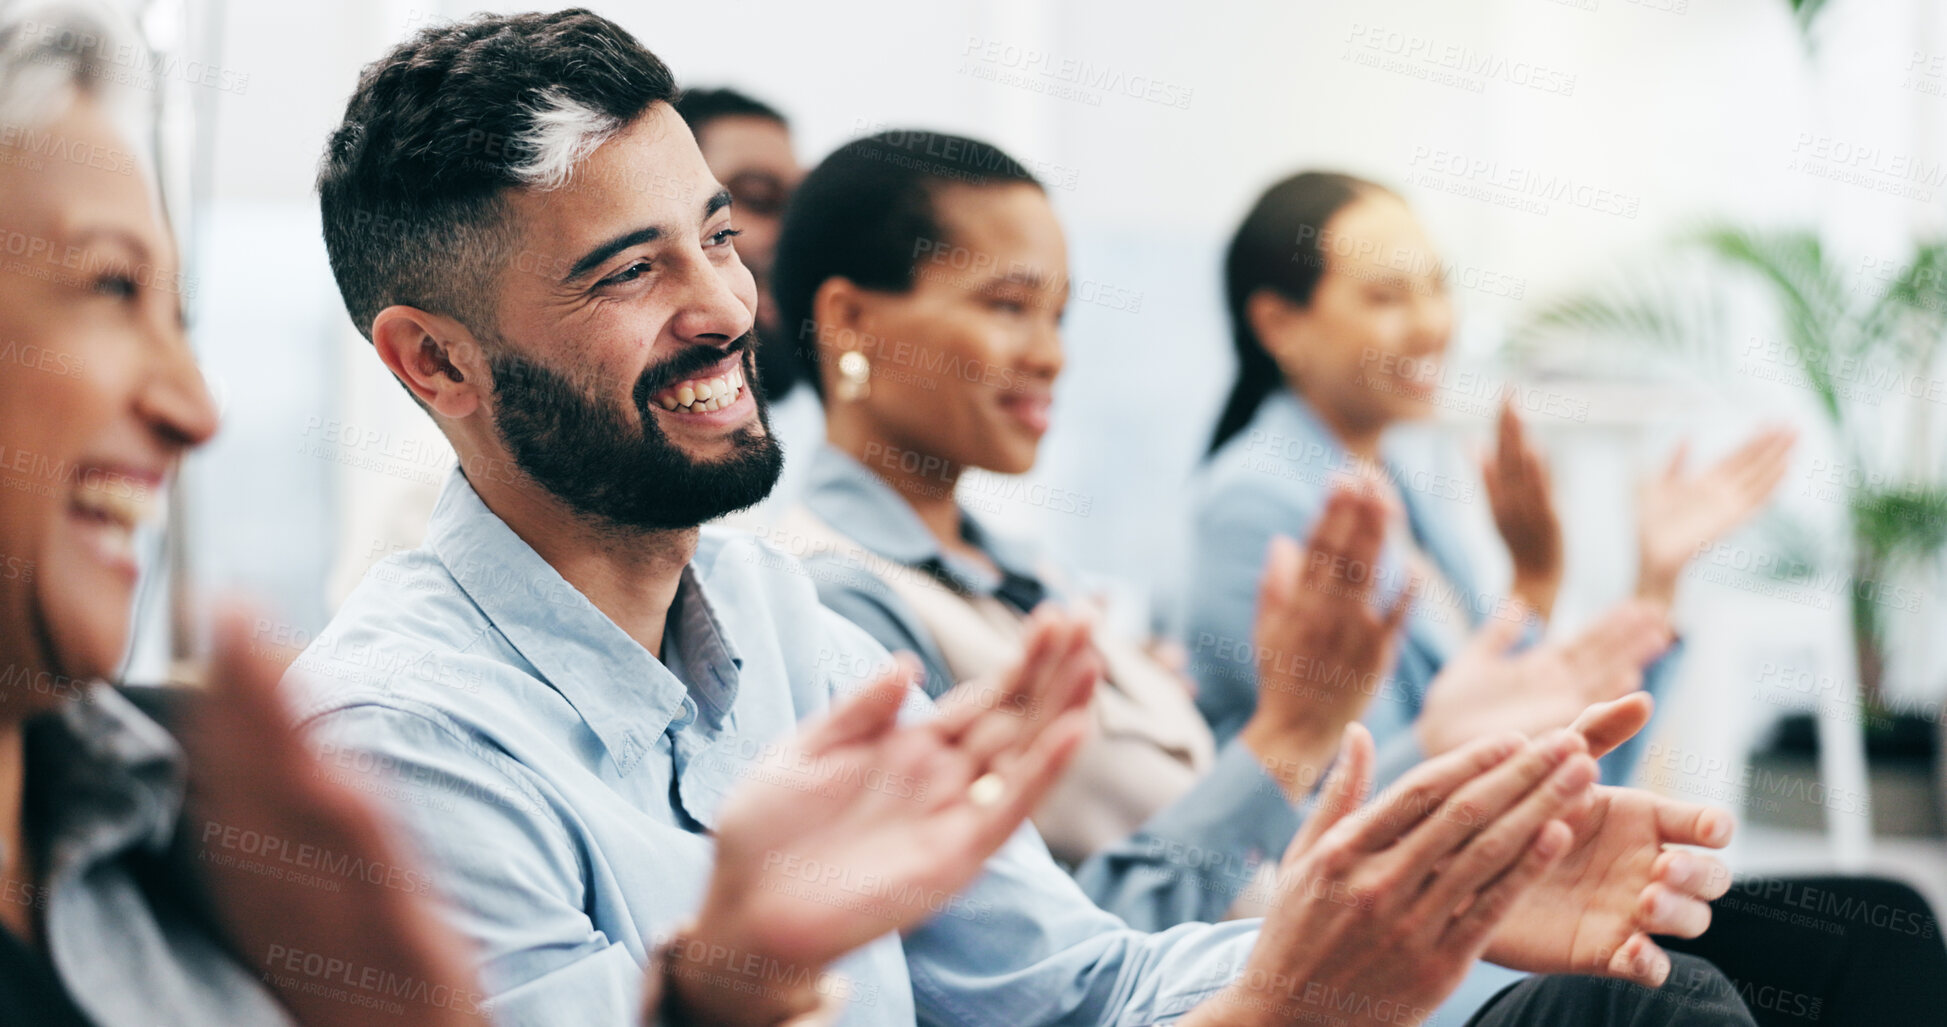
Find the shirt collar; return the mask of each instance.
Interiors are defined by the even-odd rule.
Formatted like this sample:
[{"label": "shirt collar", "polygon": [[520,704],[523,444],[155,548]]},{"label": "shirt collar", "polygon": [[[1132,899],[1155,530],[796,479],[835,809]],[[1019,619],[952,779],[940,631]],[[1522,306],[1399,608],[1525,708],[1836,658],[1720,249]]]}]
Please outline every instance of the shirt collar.
[{"label": "shirt collar", "polygon": [[[893,562],[930,569],[969,590],[986,593],[995,591],[1001,583],[988,580],[973,567],[943,550],[937,540],[904,498],[853,456],[826,443],[813,452],[806,475],[803,503],[814,515],[876,555]],[[963,507],[961,511],[962,538],[992,560],[1005,576],[1038,584],[1033,559],[1026,550],[986,529]]]},{"label": "shirt collar", "polygon": [[79,698],[34,721],[29,743],[30,786],[51,829],[48,836],[51,861],[57,865],[84,866],[130,847],[161,851],[172,838],[184,799],[186,767],[183,752],[167,731],[106,684],[94,684]]},{"label": "shirt collar", "polygon": [[[1349,470],[1354,466],[1353,459],[1313,407],[1290,388],[1279,388],[1267,397],[1250,427],[1288,435],[1293,438],[1321,446],[1328,459],[1328,469]],[[1390,430],[1382,435],[1379,444],[1379,459],[1388,480],[1394,484],[1410,515],[1415,501],[1408,488],[1398,487],[1399,483],[1409,481],[1398,434]]]},{"label": "shirt collar", "polygon": [[[628,773],[684,712],[690,688],[589,601],[484,504],[461,473],[450,475],[430,521],[426,545],[493,625],[551,687],[567,700],[606,748],[622,773]],[[693,680],[694,692],[721,718],[732,706],[742,663],[691,565],[681,571],[672,618],[665,628],[665,645],[679,647],[680,663]]]}]

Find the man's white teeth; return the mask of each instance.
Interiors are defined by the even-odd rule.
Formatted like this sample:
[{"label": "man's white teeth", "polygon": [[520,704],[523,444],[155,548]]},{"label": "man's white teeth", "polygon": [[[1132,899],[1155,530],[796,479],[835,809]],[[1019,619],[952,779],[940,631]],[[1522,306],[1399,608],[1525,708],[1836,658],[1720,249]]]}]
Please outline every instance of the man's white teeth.
[{"label": "man's white teeth", "polygon": [[661,394],[657,401],[666,410],[684,409],[689,412],[709,412],[732,405],[740,399],[745,380],[741,368],[733,368],[729,373],[717,377],[692,381]]}]

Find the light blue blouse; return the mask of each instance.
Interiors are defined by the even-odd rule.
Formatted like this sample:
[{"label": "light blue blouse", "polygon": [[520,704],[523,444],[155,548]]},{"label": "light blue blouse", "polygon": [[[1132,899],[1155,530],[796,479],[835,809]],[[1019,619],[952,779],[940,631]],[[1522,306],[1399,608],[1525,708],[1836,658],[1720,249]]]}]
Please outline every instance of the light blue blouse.
[{"label": "light blue blouse", "polygon": [[187,770],[184,753],[167,731],[114,689],[97,683],[30,727],[27,804],[47,813],[40,825],[44,861],[42,890],[7,897],[42,909],[45,952],[53,970],[75,1005],[100,1027],[201,1023],[281,1027],[293,1021],[260,979],[271,967],[238,963],[211,929],[207,910],[189,899],[208,884],[196,880],[202,860],[236,855],[197,837],[180,837]]},{"label": "light blue blouse", "polygon": [[[1277,860],[1295,834],[1300,817],[1248,746],[1234,740],[1221,748],[1211,771],[1177,801],[1157,812],[1138,832],[1093,855],[1075,870],[1077,881],[1091,898],[1134,928],[1154,931],[1190,921],[1216,921],[1230,909],[1265,859]],[[1001,569],[999,578],[943,550],[903,497],[851,456],[827,444],[810,456],[803,502],[809,511],[882,560],[934,577],[946,587],[972,594],[1030,593],[1025,606],[1049,589],[1036,575],[1035,561],[1020,544],[995,536],[962,510],[963,536]],[[865,629],[887,649],[913,651],[927,668],[927,691],[936,698],[955,683],[936,644],[916,614],[874,571],[843,554],[825,552],[807,558],[822,603]]]},{"label": "light blue blouse", "polygon": [[[1192,673],[1199,683],[1199,706],[1220,739],[1234,735],[1256,707],[1255,668],[1249,657],[1258,584],[1268,543],[1276,533],[1303,539],[1324,507],[1335,473],[1350,469],[1350,459],[1330,431],[1294,392],[1282,388],[1267,398],[1247,427],[1220,447],[1199,474],[1195,501],[1190,582],[1182,616]],[[1380,750],[1377,787],[1395,779],[1423,759],[1411,729],[1433,678],[1501,598],[1483,592],[1459,530],[1460,504],[1484,501],[1478,484],[1413,469],[1389,448],[1385,468],[1403,500],[1414,541],[1445,578],[1452,594],[1445,603],[1424,597],[1413,604],[1404,627],[1394,671],[1365,716]],[[1382,550],[1376,578],[1380,602],[1391,602],[1410,578],[1402,544],[1390,538]],[[1602,761],[1604,779],[1612,784],[1628,780],[1647,730]],[[1680,656],[1680,642],[1645,671],[1644,688],[1654,693],[1666,688]],[[1470,625],[1449,624],[1456,603],[1473,613]]]}]

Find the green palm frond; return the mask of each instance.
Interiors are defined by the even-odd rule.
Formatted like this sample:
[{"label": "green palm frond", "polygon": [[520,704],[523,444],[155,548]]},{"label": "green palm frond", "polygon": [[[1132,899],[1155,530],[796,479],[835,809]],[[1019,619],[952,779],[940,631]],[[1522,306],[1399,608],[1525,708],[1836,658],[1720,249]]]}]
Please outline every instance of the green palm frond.
[{"label": "green palm frond", "polygon": [[1655,269],[1623,272],[1614,283],[1549,302],[1513,329],[1507,344],[1508,356],[1516,360],[1529,359],[1567,340],[1647,348],[1697,368],[1722,371],[1725,355],[1721,342],[1729,326],[1720,290],[1700,286],[1700,274],[1687,269],[1675,270],[1661,263]]},{"label": "green palm frond", "polygon": [[1889,356],[1921,372],[1936,353],[1938,339],[1931,335],[1947,325],[1947,240],[1930,242],[1917,247],[1913,258],[1888,285],[1878,301],[1866,312],[1861,332],[1870,338],[1886,340]]},{"label": "green palm frond", "polygon": [[1796,352],[1799,363],[1830,417],[1842,417],[1834,380],[1835,360],[1843,355],[1858,356],[1859,340],[1852,338],[1850,312],[1843,274],[1830,263],[1816,234],[1801,230],[1762,232],[1733,227],[1712,227],[1698,237],[1703,246],[1729,264],[1752,273],[1769,286],[1778,304],[1786,332],[1785,340]]},{"label": "green palm frond", "polygon": [[1814,39],[1812,29],[1819,14],[1826,8],[1825,0],[1788,0],[1793,10],[1794,20],[1808,48],[1813,45]]},{"label": "green palm frond", "polygon": [[1877,563],[1888,564],[1931,555],[1947,543],[1947,490],[1936,485],[1863,490],[1855,496],[1851,504],[1855,535]]},{"label": "green palm frond", "polygon": [[[1806,385],[1812,389],[1854,468],[1885,467],[1885,454],[1860,440],[1874,437],[1872,425],[1886,382],[1926,381],[1947,348],[1947,238],[1916,246],[1909,261],[1883,279],[1847,275],[1811,230],[1757,230],[1717,224],[1680,237],[1675,248],[1650,264],[1547,304],[1514,329],[1508,349],[1512,359],[1530,359],[1547,346],[1595,338],[1637,347],[1640,352],[1679,356],[1700,370],[1721,371],[1736,353],[1722,297],[1754,288],[1771,311]],[[1947,547],[1947,481],[1884,483],[1877,478],[1852,490],[1848,503],[1848,529],[1856,544],[1855,558],[1878,574],[1902,562],[1927,557]],[[1814,548],[1804,526],[1781,521],[1770,531],[1780,548],[1807,553]]]}]

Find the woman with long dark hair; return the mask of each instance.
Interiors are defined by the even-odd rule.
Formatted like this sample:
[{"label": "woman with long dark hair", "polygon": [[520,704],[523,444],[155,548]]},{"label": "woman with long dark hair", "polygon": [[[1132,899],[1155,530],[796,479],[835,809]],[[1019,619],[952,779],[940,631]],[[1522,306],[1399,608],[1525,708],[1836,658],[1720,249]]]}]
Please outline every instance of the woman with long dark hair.
[{"label": "woman with long dark hair", "polygon": [[[1452,666],[1482,648],[1518,647],[1545,620],[1561,577],[1561,543],[1546,472],[1509,404],[1500,411],[1497,451],[1483,463],[1482,486],[1414,464],[1389,446],[1389,430],[1433,411],[1453,309],[1435,248],[1404,200],[1380,185],[1344,174],[1305,171],[1267,189],[1240,225],[1226,253],[1225,289],[1239,371],[1218,421],[1195,501],[1194,575],[1184,599],[1199,705],[1221,738],[1256,706],[1258,685],[1206,641],[1248,631],[1253,572],[1274,534],[1302,529],[1316,517],[1337,476],[1369,481],[1397,501],[1379,561],[1348,573],[1376,581],[1379,595],[1411,594],[1393,681],[1366,717],[1380,748],[1380,778],[1481,733],[1512,728],[1533,732],[1566,723],[1585,702],[1561,664],[1587,655],[1533,643],[1511,659],[1525,673],[1454,675]],[[1715,905],[1709,932],[1670,946],[1709,958],[1739,984],[1760,1023],[1827,1022],[1913,1022],[1914,1010],[1937,1007],[1947,960],[1926,902],[1905,885],[1868,878],[1749,881]],[[1663,618],[1689,556],[1757,511],[1785,471],[1794,435],[1771,428],[1709,468],[1689,473],[1679,457],[1644,485],[1638,519],[1639,573],[1632,615]],[[1478,495],[1488,503],[1514,567],[1509,599],[1486,593],[1454,522]],[[1838,898],[1840,908],[1882,910],[1914,930],[1840,930],[1793,916],[1787,905],[1808,893]],[[1677,658],[1674,643],[1644,674],[1649,691],[1666,688]],[[1626,778],[1632,749],[1626,746],[1605,761],[1605,777]],[[1597,688],[1633,689],[1634,683],[1615,681]]]},{"label": "woman with long dark hair", "polygon": [[[1341,173],[1306,172],[1284,179],[1263,193],[1234,235],[1225,258],[1225,294],[1238,370],[1217,424],[1196,501],[1192,565],[1199,569],[1184,597],[1189,639],[1235,637],[1250,602],[1248,576],[1274,533],[1301,527],[1316,516],[1330,480],[1340,475],[1364,478],[1395,499],[1397,513],[1374,573],[1381,594],[1410,593],[1414,608],[1402,631],[1392,702],[1375,704],[1372,724],[1392,767],[1402,767],[1484,731],[1514,727],[1534,731],[1567,722],[1593,696],[1507,679],[1478,688],[1428,687],[1477,630],[1488,629],[1481,643],[1506,646],[1535,635],[1550,613],[1563,571],[1561,536],[1544,465],[1528,442],[1511,395],[1499,418],[1498,446],[1479,479],[1414,462],[1392,448],[1392,427],[1429,416],[1440,399],[1441,362],[1452,332],[1453,308],[1439,254],[1404,200],[1383,186]],[[1789,430],[1766,431],[1714,467],[1692,475],[1676,464],[1644,485],[1639,583],[1631,603],[1638,615],[1664,619],[1683,565],[1703,545],[1755,513],[1783,474],[1793,440]],[[1209,645],[1194,645],[1191,658],[1202,710],[1221,738],[1255,705],[1255,688]],[[1464,507],[1486,500],[1514,568],[1508,596],[1488,592],[1460,531]],[[1675,669],[1675,641],[1644,675],[1648,691],[1660,692]],[[1625,779],[1635,748],[1624,747],[1605,764],[1610,780]]]}]

